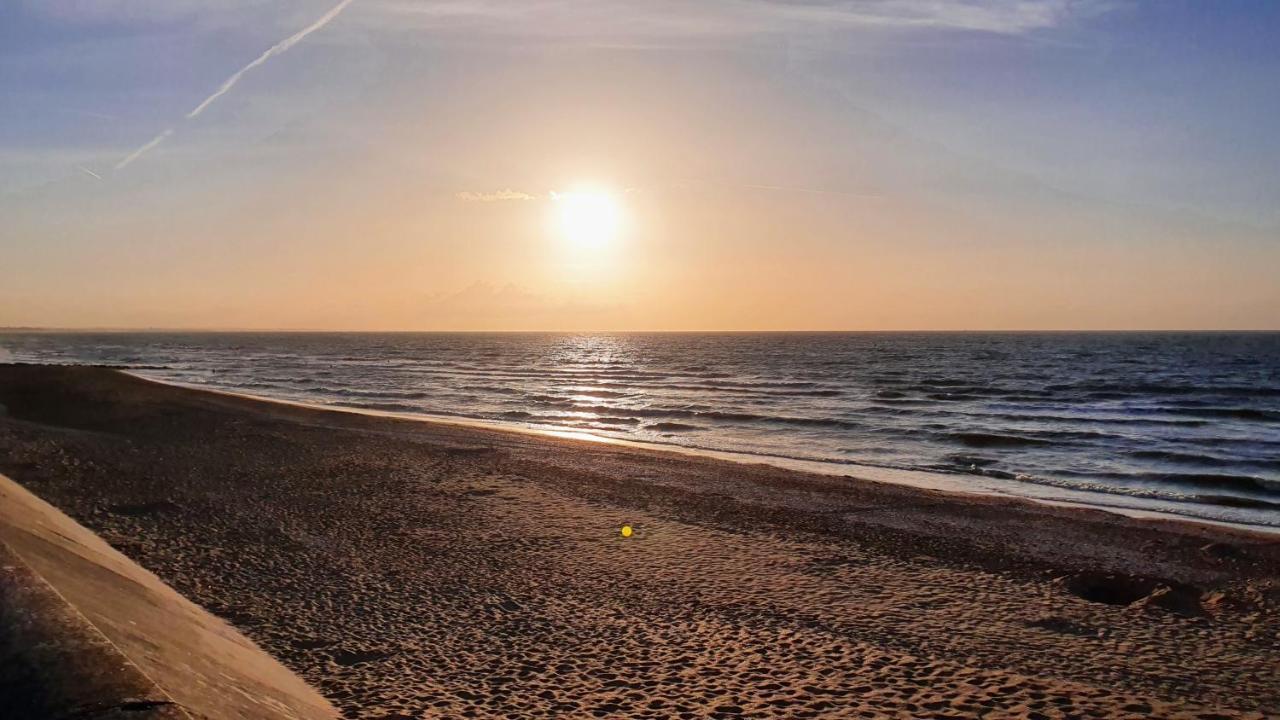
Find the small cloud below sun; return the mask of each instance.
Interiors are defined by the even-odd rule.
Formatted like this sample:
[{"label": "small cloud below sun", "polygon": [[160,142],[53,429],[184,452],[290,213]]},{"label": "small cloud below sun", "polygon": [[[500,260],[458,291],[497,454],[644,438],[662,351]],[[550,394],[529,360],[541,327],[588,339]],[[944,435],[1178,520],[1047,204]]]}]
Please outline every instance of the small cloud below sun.
[{"label": "small cloud below sun", "polygon": [[617,192],[602,186],[581,184],[567,190],[536,194],[509,189],[493,191],[461,191],[453,194],[461,202],[489,204],[549,200],[549,218],[552,232],[577,249],[604,248],[610,246],[622,233],[627,220],[621,196],[637,192],[633,187]]},{"label": "small cloud below sun", "polygon": [[455,194],[456,199],[466,202],[495,202],[536,200],[538,196],[527,193],[508,189],[491,192],[462,191]]}]

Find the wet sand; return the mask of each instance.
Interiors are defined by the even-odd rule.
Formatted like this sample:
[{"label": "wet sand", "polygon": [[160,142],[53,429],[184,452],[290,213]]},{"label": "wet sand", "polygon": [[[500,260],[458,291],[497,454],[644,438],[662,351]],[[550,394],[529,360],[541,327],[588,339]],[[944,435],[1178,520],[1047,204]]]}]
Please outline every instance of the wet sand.
[{"label": "wet sand", "polygon": [[[347,717],[840,717],[1259,717],[1280,713],[1280,546],[1274,537],[1188,523],[1143,520],[1003,498],[973,497],[564,439],[306,409],[160,385],[104,369],[0,366],[0,470],[74,517],[194,601],[230,622],[324,693]],[[617,531],[626,522],[637,531],[625,540]]]}]

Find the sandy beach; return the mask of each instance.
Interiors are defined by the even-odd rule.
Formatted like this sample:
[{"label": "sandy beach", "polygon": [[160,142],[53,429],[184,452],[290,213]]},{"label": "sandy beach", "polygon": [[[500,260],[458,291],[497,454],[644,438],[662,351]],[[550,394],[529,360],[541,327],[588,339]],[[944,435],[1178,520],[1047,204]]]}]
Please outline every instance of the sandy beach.
[{"label": "sandy beach", "polygon": [[162,385],[106,369],[0,365],[0,471],[78,520],[190,599],[230,622],[354,718],[646,717],[650,718],[1113,717],[1258,718],[1280,714],[1280,539],[1241,530],[938,492],[574,440],[308,409]]}]

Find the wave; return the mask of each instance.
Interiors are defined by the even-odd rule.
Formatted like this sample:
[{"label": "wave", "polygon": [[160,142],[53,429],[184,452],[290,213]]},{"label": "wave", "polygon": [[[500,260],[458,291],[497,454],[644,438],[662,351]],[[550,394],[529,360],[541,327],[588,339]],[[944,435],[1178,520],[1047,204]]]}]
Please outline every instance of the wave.
[{"label": "wave", "polygon": [[980,448],[987,447],[997,448],[1002,447],[1019,447],[1045,445],[1051,445],[1052,441],[1020,435],[978,432],[952,432],[944,434],[946,437],[968,447]]},{"label": "wave", "polygon": [[1075,392],[1119,392],[1135,395],[1183,395],[1214,394],[1228,396],[1256,397],[1261,396],[1280,397],[1280,387],[1264,385],[1257,386],[1239,385],[1221,385],[1184,383],[1136,382],[1131,384],[1079,382],[1077,383],[1062,383],[1046,385],[1045,389],[1054,392],[1070,391]]},{"label": "wave", "polygon": [[625,398],[635,396],[634,392],[625,392],[589,387],[583,387],[579,388],[566,388],[565,392],[572,395],[579,396],[588,396],[602,398]]},{"label": "wave", "polygon": [[1129,476],[1143,481],[1155,483],[1230,489],[1237,490],[1280,494],[1280,482],[1247,475],[1203,473],[1151,473],[1134,473]]},{"label": "wave", "polygon": [[650,424],[644,426],[645,429],[663,432],[684,432],[695,431],[705,429],[700,426],[674,422],[659,422]]},{"label": "wave", "polygon": [[1191,497],[1196,502],[1227,507],[1258,509],[1273,509],[1280,510],[1280,502],[1273,501],[1256,498],[1228,495],[1206,494],[1200,494]]},{"label": "wave", "polygon": [[[403,403],[387,402],[360,402],[358,403],[342,403],[354,407],[364,409],[389,412],[416,413],[421,412],[421,408],[411,405]],[[457,416],[466,417],[459,414],[434,412],[431,414],[442,415]]]},{"label": "wave", "polygon": [[963,393],[929,393],[926,398],[937,401],[952,402],[965,401],[979,399],[978,395]]},{"label": "wave", "polygon": [[1238,408],[1205,407],[1201,408],[1181,408],[1169,409],[1168,412],[1175,414],[1181,414],[1196,417],[1231,419],[1262,422],[1280,422],[1280,412],[1267,411],[1254,408]]},{"label": "wave", "polygon": [[585,419],[583,419],[589,422],[607,425],[635,425],[641,422],[639,419],[632,417],[620,417],[607,416]]},{"label": "wave", "polygon": [[[1183,504],[1202,504],[1245,509],[1280,509],[1280,499],[1273,499],[1252,494],[1240,495],[1217,492],[1184,492],[1175,488],[1141,487],[1115,482],[1120,476],[1085,476],[1080,480],[1036,476],[986,468],[972,468],[960,470],[937,467],[932,470],[953,473],[957,472],[1046,486],[1128,497],[1158,500]],[[1246,485],[1239,487],[1215,487],[1210,489],[1226,490],[1232,492],[1258,493],[1258,486]],[[1128,479],[1135,479],[1134,476],[1124,476]]]},{"label": "wave", "polygon": [[1128,418],[1103,415],[1081,415],[1077,416],[1025,413],[990,412],[992,413],[971,413],[969,417],[980,418],[987,418],[1019,422],[1035,422],[1120,425],[1171,426],[1192,428],[1205,426],[1206,422],[1198,420],[1149,418]]},{"label": "wave", "polygon": [[1157,460],[1175,463],[1219,467],[1233,465],[1234,461],[1215,456],[1202,454],[1171,451],[1149,450],[1128,451],[1129,456],[1139,459],[1150,460]]},{"label": "wave", "polygon": [[573,410],[596,413],[623,412],[644,417],[664,417],[715,420],[731,423],[759,423],[831,428],[856,429],[864,427],[861,423],[835,418],[821,418],[774,415],[722,410],[695,410],[676,408],[648,407],[636,408],[618,408],[603,406],[574,404]]},{"label": "wave", "polygon": [[338,389],[326,389],[322,388],[310,391],[312,392],[330,394],[346,398],[367,398],[390,399],[418,400],[432,397],[432,394],[422,391],[392,391],[370,390],[356,390],[344,388]]},{"label": "wave", "polygon": [[978,467],[984,467],[1000,462],[996,459],[992,458],[986,458],[978,456],[953,454],[946,457],[956,466],[963,468]]}]

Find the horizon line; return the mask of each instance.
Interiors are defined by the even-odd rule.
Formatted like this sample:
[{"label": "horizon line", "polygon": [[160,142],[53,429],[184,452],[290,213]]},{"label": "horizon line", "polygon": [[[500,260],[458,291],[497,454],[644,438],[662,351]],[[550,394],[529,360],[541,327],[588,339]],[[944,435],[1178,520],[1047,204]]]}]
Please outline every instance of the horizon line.
[{"label": "horizon line", "polygon": [[888,333],[1011,333],[1114,333],[1171,333],[1252,333],[1257,334],[1280,333],[1280,328],[1124,328],[1116,329],[1098,328],[971,328],[957,329],[935,328],[829,329],[786,328],[774,329],[689,329],[685,330],[639,329],[620,330],[598,329],[366,329],[274,328],[223,328],[92,326],[70,327],[22,326],[0,326],[0,333],[28,332],[33,333],[183,333],[308,334],[775,334],[859,334]]}]

